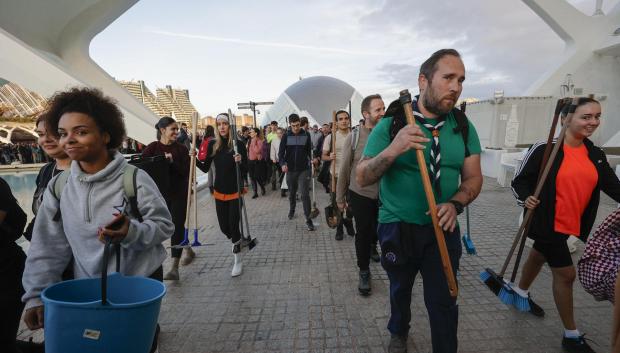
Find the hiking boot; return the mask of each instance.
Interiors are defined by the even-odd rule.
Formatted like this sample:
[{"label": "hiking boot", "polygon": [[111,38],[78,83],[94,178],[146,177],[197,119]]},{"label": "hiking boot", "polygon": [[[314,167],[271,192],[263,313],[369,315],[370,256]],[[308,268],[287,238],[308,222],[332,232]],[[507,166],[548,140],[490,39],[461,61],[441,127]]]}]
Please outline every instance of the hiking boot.
[{"label": "hiking boot", "polygon": [[530,310],[529,312],[538,317],[543,317],[545,316],[545,312],[544,309],[537,304],[532,300],[531,295],[528,294],[528,301],[530,306]]},{"label": "hiking boot", "polygon": [[192,263],[196,255],[194,251],[190,248],[186,248],[188,249],[185,249],[185,255],[181,261],[181,265],[184,266],[186,266]]},{"label": "hiking boot", "polygon": [[388,353],[407,353],[407,337],[405,336],[401,336],[392,334],[391,337],[388,347]]},{"label": "hiking boot", "polygon": [[315,227],[311,219],[308,218],[306,221],[306,223],[308,231],[314,231],[315,229]]},{"label": "hiking boot", "polygon": [[585,334],[583,334],[578,337],[563,337],[562,342],[562,346],[567,352],[571,353],[575,352],[576,353],[596,353],[587,343],[585,338]]},{"label": "hiking boot", "polygon": [[163,280],[174,280],[178,281],[179,279],[179,272],[177,267],[172,267],[164,276]]},{"label": "hiking boot", "polygon": [[293,219],[295,212],[294,210],[290,210],[288,214],[288,219],[291,220]]},{"label": "hiking boot", "polygon": [[360,270],[359,273],[359,278],[358,289],[360,293],[362,296],[366,296],[370,295],[371,290],[370,279],[370,271],[368,270]]},{"label": "hiking boot", "polygon": [[376,245],[372,244],[371,247],[371,253],[370,258],[375,262],[380,262],[380,255],[377,250]]}]

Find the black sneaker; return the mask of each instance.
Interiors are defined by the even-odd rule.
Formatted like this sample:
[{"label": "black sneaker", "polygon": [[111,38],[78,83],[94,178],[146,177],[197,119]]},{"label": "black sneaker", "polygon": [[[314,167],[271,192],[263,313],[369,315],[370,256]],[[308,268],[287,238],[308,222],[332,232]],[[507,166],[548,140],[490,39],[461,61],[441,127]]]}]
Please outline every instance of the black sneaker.
[{"label": "black sneaker", "polygon": [[585,333],[576,338],[563,337],[562,342],[562,346],[567,352],[571,353],[575,352],[576,353],[596,353],[587,343],[585,337]]},{"label": "black sneaker", "polygon": [[343,239],[343,232],[337,232],[335,236],[335,240],[340,241],[344,240]]},{"label": "black sneaker", "polygon": [[348,235],[351,236],[355,236],[355,231],[352,220],[345,220],[343,221]]},{"label": "black sneaker", "polygon": [[366,296],[370,295],[371,290],[370,279],[370,271],[368,270],[360,270],[359,273],[359,277],[358,290],[362,296]]},{"label": "black sneaker", "polygon": [[405,336],[401,336],[392,334],[391,337],[388,347],[388,353],[407,353],[407,337]]},{"label": "black sneaker", "polygon": [[375,262],[380,262],[380,255],[377,250],[376,247],[376,245],[372,244],[371,247],[371,253],[370,258]]},{"label": "black sneaker", "polygon": [[528,301],[530,306],[530,310],[529,312],[538,317],[543,317],[545,316],[545,312],[544,309],[537,304],[532,300],[531,295],[528,294]]},{"label": "black sneaker", "polygon": [[315,227],[311,219],[308,218],[306,221],[306,223],[308,231],[314,231],[315,229]]}]

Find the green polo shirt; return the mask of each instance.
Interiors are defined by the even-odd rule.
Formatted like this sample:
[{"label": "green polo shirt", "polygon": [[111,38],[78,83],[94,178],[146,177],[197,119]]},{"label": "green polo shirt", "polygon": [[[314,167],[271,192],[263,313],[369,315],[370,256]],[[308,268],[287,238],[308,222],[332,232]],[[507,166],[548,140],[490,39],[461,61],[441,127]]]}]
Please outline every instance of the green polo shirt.
[{"label": "green polo shirt", "polygon": [[[421,176],[417,162],[415,150],[410,150],[398,157],[382,177],[380,181],[380,195],[381,206],[379,212],[379,223],[387,223],[403,221],[409,223],[424,225],[432,223],[431,217],[425,214],[429,209],[424,190]],[[452,131],[458,126],[453,114],[449,114],[444,125],[440,130],[439,141],[441,152],[441,169],[440,185],[442,192],[442,197],[435,196],[437,204],[446,202],[458,191],[461,169],[463,165],[465,156],[464,142],[461,133]],[[364,156],[375,157],[390,144],[390,129],[393,118],[389,117],[382,119],[372,131],[364,150]],[[473,125],[469,121],[468,140],[468,147],[470,155],[481,154],[480,141]],[[430,170],[430,140],[425,150],[423,150],[428,169]],[[428,138],[432,138],[431,132],[416,121]],[[438,119],[427,119],[432,125]]]}]

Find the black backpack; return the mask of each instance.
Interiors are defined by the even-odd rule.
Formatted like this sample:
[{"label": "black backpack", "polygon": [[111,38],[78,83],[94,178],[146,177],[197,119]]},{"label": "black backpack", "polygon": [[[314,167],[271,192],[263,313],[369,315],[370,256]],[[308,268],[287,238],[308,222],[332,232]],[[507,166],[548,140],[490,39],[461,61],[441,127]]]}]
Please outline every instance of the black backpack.
[{"label": "black backpack", "polygon": [[[390,129],[390,141],[393,141],[396,135],[407,123],[405,113],[401,103],[398,99],[390,103],[385,113],[385,117],[394,117]],[[451,111],[456,119],[457,127],[453,129],[454,133],[461,133],[465,148],[465,157],[470,157],[470,152],[468,148],[468,139],[469,125],[467,116],[465,114],[466,103],[462,102],[460,110],[455,108]]]}]

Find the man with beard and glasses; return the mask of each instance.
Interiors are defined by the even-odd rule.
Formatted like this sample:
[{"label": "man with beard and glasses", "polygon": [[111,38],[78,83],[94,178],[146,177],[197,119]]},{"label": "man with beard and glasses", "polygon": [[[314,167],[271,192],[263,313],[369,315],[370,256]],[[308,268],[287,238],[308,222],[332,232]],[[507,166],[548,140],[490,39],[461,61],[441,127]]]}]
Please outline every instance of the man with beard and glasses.
[{"label": "man with beard and glasses", "polygon": [[388,352],[407,352],[407,341],[411,317],[410,303],[413,284],[418,271],[423,275],[424,298],[430,322],[433,352],[457,352],[458,307],[455,299],[450,296],[435,236],[416,156],[415,149],[423,150],[436,200],[439,225],[443,229],[453,272],[457,272],[462,251],[457,218],[465,206],[473,201],[481,191],[482,179],[480,163],[481,148],[475,128],[455,106],[460,95],[465,77],[465,69],[459,53],[453,49],[443,49],[436,52],[422,64],[418,79],[420,95],[411,102],[417,124],[407,125],[403,110],[398,101],[391,104],[384,117],[371,132],[364,151],[364,156],[357,166],[356,181],[363,187],[379,181],[379,195],[380,201],[378,235],[382,250],[381,261],[390,281],[391,316],[387,327],[391,334]]}]

